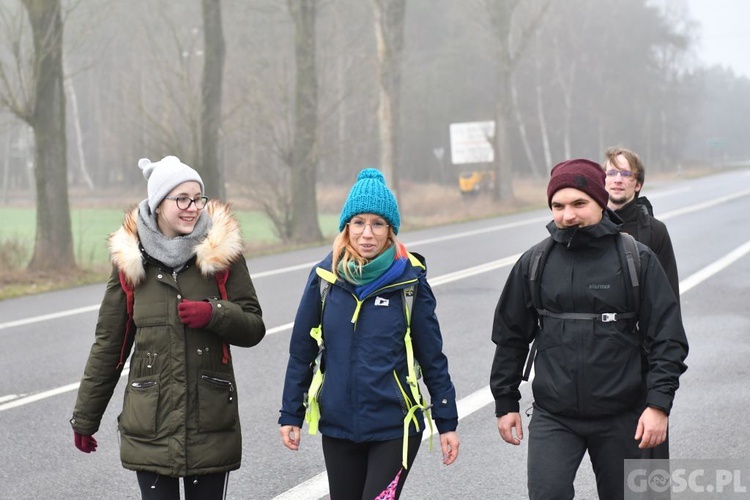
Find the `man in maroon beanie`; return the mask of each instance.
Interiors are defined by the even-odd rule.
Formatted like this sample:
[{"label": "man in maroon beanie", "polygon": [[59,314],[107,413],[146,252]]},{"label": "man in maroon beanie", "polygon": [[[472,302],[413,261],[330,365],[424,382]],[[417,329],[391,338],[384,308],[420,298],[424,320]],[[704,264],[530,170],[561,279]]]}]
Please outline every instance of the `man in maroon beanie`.
[{"label": "man in maroon beanie", "polygon": [[[528,466],[528,489],[530,499],[573,499],[574,479],[584,453],[588,451],[595,474],[600,499],[624,499],[624,459],[640,459],[643,449],[655,447],[664,441],[675,392],[684,371],[688,347],[678,305],[667,278],[653,251],[636,242],[640,265],[636,267],[638,293],[632,291],[637,281],[630,277],[618,229],[621,220],[607,207],[609,196],[605,188],[605,173],[597,162],[575,158],[558,164],[552,169],[547,193],[554,220],[547,225],[551,238],[541,243],[545,249],[540,258],[534,247],[523,254],[510,273],[495,310],[492,337],[496,350],[489,382],[495,401],[498,430],[504,442],[519,445],[524,436],[519,410],[520,388],[530,343],[534,342],[533,416],[529,425]],[[639,334],[651,350],[642,353]]]}]

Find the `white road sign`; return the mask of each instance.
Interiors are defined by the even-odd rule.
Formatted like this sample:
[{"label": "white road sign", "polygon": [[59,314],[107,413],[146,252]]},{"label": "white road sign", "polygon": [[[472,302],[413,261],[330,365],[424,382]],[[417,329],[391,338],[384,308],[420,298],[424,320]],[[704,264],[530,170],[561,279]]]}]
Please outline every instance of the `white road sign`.
[{"label": "white road sign", "polygon": [[495,134],[495,121],[483,121],[481,122],[474,122],[456,123],[450,124],[451,161],[454,165],[472,163],[491,163],[494,159],[493,139]]}]

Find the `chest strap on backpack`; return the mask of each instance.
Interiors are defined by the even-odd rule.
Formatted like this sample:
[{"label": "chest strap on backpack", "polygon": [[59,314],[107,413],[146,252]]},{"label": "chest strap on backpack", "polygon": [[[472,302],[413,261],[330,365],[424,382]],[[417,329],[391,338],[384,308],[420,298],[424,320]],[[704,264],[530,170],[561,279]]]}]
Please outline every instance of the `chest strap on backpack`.
[{"label": "chest strap on backpack", "polygon": [[555,313],[542,308],[541,303],[541,274],[554,241],[549,237],[534,246],[532,250],[528,274],[530,286],[531,301],[539,317],[538,328],[530,349],[522,376],[522,380],[528,381],[537,350],[538,336],[541,331],[544,316],[559,319],[599,321],[603,323],[615,322],[621,320],[632,320],[633,330],[638,331],[638,324],[640,301],[639,275],[641,264],[636,241],[629,233],[619,233],[618,240],[618,248],[623,256],[629,284],[628,305],[631,311],[627,312],[587,313],[573,313],[569,312]]},{"label": "chest strap on backpack", "polygon": [[635,312],[617,313],[613,312],[605,313],[558,313],[552,312],[542,309],[538,309],[537,312],[540,316],[549,317],[559,319],[586,320],[599,321],[603,323],[614,322],[623,319],[631,319],[637,317]]}]

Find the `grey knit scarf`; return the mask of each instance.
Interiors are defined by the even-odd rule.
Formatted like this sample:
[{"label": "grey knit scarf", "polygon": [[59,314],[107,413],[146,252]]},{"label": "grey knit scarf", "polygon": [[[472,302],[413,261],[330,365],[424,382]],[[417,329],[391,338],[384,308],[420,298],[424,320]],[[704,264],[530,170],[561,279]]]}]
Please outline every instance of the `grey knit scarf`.
[{"label": "grey knit scarf", "polygon": [[159,230],[156,219],[156,214],[151,212],[148,203],[148,198],[139,203],[139,212],[137,222],[137,230],[140,241],[147,254],[173,269],[179,269],[195,254],[194,247],[204,240],[211,226],[211,220],[205,212],[201,212],[194,228],[190,234],[172,238],[168,238]]}]

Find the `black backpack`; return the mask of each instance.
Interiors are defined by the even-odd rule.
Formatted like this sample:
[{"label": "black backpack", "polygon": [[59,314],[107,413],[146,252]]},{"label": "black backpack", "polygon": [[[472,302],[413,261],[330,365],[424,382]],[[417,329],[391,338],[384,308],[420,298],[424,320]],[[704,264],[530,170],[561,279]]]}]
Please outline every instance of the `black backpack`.
[{"label": "black backpack", "polygon": [[[619,233],[618,246],[621,255],[626,261],[631,292],[628,305],[631,310],[625,313],[559,313],[550,312],[542,308],[541,303],[540,284],[542,270],[546,264],[547,257],[554,242],[550,236],[533,246],[528,272],[532,302],[539,316],[540,327],[544,317],[550,317],[566,319],[577,319],[608,322],[623,319],[631,320],[633,331],[639,333],[638,322],[640,299],[640,291],[639,280],[641,265],[635,238],[626,233]],[[534,337],[523,373],[523,380],[528,381],[533,363],[536,354],[538,337]],[[644,346],[643,338],[640,345]]]}]

